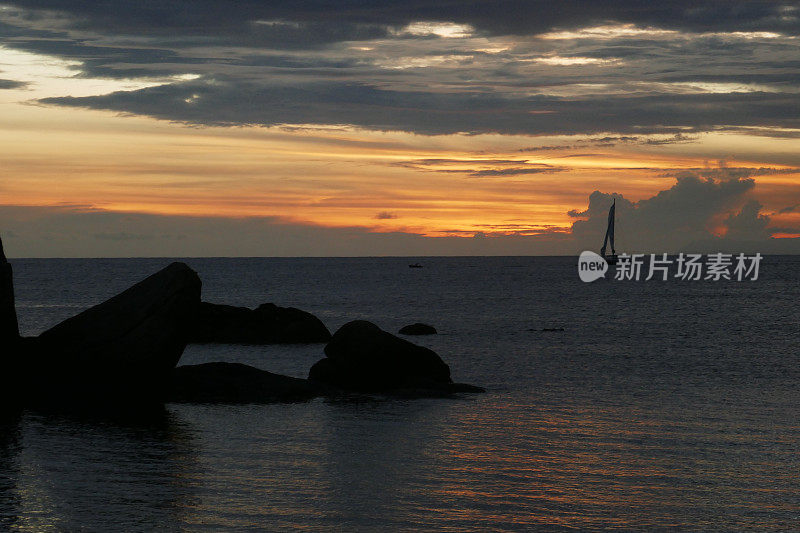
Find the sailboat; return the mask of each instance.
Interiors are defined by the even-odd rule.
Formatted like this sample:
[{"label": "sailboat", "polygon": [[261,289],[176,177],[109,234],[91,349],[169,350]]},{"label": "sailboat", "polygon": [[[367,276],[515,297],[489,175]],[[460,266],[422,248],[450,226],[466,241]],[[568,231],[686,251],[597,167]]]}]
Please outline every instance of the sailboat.
[{"label": "sailboat", "polygon": [[[617,262],[617,256],[614,243],[615,221],[615,198],[609,210],[607,228],[603,245],[601,249],[600,253],[609,265],[615,265]],[[611,255],[606,254],[608,243],[611,247]]]}]

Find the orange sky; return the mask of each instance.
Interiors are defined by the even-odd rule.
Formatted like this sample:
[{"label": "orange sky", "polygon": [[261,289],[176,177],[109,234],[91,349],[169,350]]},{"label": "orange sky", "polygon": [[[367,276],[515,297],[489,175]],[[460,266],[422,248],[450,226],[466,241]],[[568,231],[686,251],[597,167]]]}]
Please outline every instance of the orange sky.
[{"label": "orange sky", "polygon": [[[48,97],[87,97],[190,82],[200,75],[178,74],[132,79],[105,79],[81,73],[82,62],[0,46],[0,78],[25,81],[24,87],[0,89],[0,206],[58,206],[115,212],[231,218],[270,217],[293,224],[335,228],[357,227],[373,232],[404,232],[428,236],[531,235],[549,231],[569,232],[574,219],[567,212],[586,210],[591,192],[617,193],[635,202],[671,188],[682,170],[696,173],[746,167],[757,184],[746,196],[756,198],[780,237],[800,233],[800,216],[792,207],[800,203],[800,131],[783,128],[711,128],[704,133],[632,134],[604,131],[573,135],[495,133],[427,135],[405,131],[377,131],[366,127],[289,124],[270,126],[207,126],[159,120],[147,116],[40,103]],[[405,35],[436,34],[438,40],[487,47],[480,50],[493,57],[515,47],[528,54],[528,48],[546,43],[583,42],[580,32],[545,34],[521,44],[507,39],[470,38],[470,26],[407,26]],[[624,59],[598,60],[546,52],[543,56],[519,59],[561,75],[595,69],[611,80]],[[430,74],[428,68],[437,68],[444,81],[454,74],[447,56],[430,56],[418,51],[427,63],[420,65],[409,50],[393,63],[374,63],[384,70],[399,69]],[[745,95],[772,88],[718,83],[692,84],[659,84],[658,91]],[[678,33],[626,26],[586,29],[592,39],[606,40],[645,33],[648,39],[682,39]],[[399,45],[390,40],[378,40],[366,47],[348,46],[349,54],[396,50]],[[712,233],[724,234],[724,218],[739,209],[744,199],[716,216]],[[563,88],[565,99],[574,90],[586,95],[601,90],[582,82]],[[430,46],[430,39],[414,44],[406,38],[401,46]],[[191,107],[200,95],[190,95],[179,104]],[[744,34],[734,37],[743,42],[756,37]],[[777,34],[756,38],[775,41]],[[604,90],[622,90],[609,84]]]},{"label": "orange sky", "polygon": [[[716,165],[789,168],[800,152],[800,139],[778,139],[731,133],[698,134],[690,144],[591,146],[581,149],[529,151],[530,147],[576,145],[605,135],[540,137],[504,135],[455,135],[425,136],[399,132],[377,132],[349,127],[197,127],[113,113],[30,104],[32,99],[69,90],[81,92],[116,88],[87,80],[60,80],[58,60],[13,52],[13,59],[30,78],[25,62],[54,63],[52,80],[46,68],[40,66],[41,87],[0,91],[0,131],[3,204],[45,206],[67,204],[89,205],[104,210],[233,217],[250,216],[278,216],[291,221],[326,226],[364,226],[379,231],[410,231],[433,236],[516,230],[534,231],[545,226],[568,228],[572,221],[566,212],[584,209],[591,191],[618,192],[633,200],[649,197],[671,184],[665,172]],[[800,201],[799,174],[777,174],[758,177],[758,195],[768,212]],[[558,172],[474,177],[471,171],[528,166],[566,167]]]}]

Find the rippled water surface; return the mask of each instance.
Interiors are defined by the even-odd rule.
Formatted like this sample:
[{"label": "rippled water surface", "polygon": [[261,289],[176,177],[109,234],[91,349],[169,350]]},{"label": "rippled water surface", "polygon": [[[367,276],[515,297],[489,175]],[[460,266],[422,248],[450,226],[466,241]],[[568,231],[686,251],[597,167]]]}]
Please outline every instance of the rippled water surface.
[{"label": "rippled water surface", "polygon": [[[187,259],[202,276],[206,301],[252,306],[268,301],[314,312],[332,331],[351,319],[369,319],[391,332],[417,320],[435,325],[441,334],[413,340],[436,350],[450,365],[454,379],[487,387],[488,394],[431,400],[369,399],[244,406],[168,405],[110,414],[37,410],[7,415],[0,422],[0,529],[43,531],[309,530],[315,531],[599,529],[791,530],[800,522],[800,363],[798,337],[800,259],[767,258],[755,282],[579,282],[573,258]],[[16,260],[14,264],[21,329],[31,336],[118,292],[170,262],[158,259],[126,260]],[[322,345],[294,346],[189,346],[180,364],[219,360],[244,362],[275,372],[302,377],[322,353]],[[418,260],[425,268],[409,269],[407,264]]]}]

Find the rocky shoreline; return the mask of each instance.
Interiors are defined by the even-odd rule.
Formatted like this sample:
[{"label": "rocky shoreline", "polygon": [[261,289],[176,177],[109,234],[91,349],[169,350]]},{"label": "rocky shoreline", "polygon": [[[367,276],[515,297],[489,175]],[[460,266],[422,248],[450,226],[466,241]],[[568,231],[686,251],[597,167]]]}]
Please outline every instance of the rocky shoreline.
[{"label": "rocky shoreline", "polygon": [[[145,400],[210,403],[257,403],[306,400],[316,397],[353,393],[382,394],[412,397],[450,396],[462,392],[484,392],[480,387],[452,382],[449,366],[433,351],[400,338],[367,321],[354,321],[344,325],[333,336],[316,316],[298,309],[265,304],[253,309],[201,302],[202,283],[197,273],[183,263],[174,263],[108,300],[82,312],[35,337],[20,338],[14,299],[12,267],[4,255],[0,240],[0,365],[5,380],[4,401],[23,404],[30,402],[88,400],[141,401]],[[325,357],[312,366],[307,379],[291,378],[237,363],[218,362],[188,366],[177,366],[188,343],[262,344],[295,343],[327,343],[324,350]]]}]

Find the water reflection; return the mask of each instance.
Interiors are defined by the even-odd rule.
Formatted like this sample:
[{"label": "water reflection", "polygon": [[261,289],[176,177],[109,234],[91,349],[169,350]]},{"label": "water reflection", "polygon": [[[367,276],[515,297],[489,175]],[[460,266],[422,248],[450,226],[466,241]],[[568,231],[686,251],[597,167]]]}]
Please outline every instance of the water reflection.
[{"label": "water reflection", "polygon": [[527,394],[489,394],[474,400],[311,401],[307,403],[239,406],[173,405],[135,415],[29,411],[3,417],[0,444],[0,530],[49,531],[93,530],[164,531],[189,529],[274,531],[475,530],[512,531],[544,529],[758,529],[786,530],[800,515],[795,469],[800,432],[793,409],[791,418],[759,416],[763,408],[741,400],[709,409],[707,404],[622,404],[542,392],[535,400]]},{"label": "water reflection", "polygon": [[186,520],[184,514],[191,506],[194,492],[184,473],[194,460],[191,430],[162,406],[132,411],[24,411],[4,424],[0,446],[0,466],[3,486],[0,495],[0,518],[5,529],[28,531],[53,531],[78,530],[102,523],[130,531],[175,530]]},{"label": "water reflection", "polygon": [[418,523],[418,513],[410,512],[418,490],[429,491],[431,487],[421,488],[418,483],[425,471],[435,466],[421,459],[421,448],[438,441],[439,427],[426,425],[428,421],[441,417],[442,402],[435,400],[389,400],[359,402],[347,401],[327,402],[321,414],[321,429],[324,435],[324,475],[330,488],[325,495],[324,508],[327,516],[346,529],[358,529],[379,522],[391,530],[406,530]]},{"label": "water reflection", "polygon": [[2,412],[0,414],[0,530],[10,530],[18,522],[18,510],[20,506],[19,498],[16,489],[18,474],[17,458],[20,447],[20,422],[21,414],[16,411]]}]

